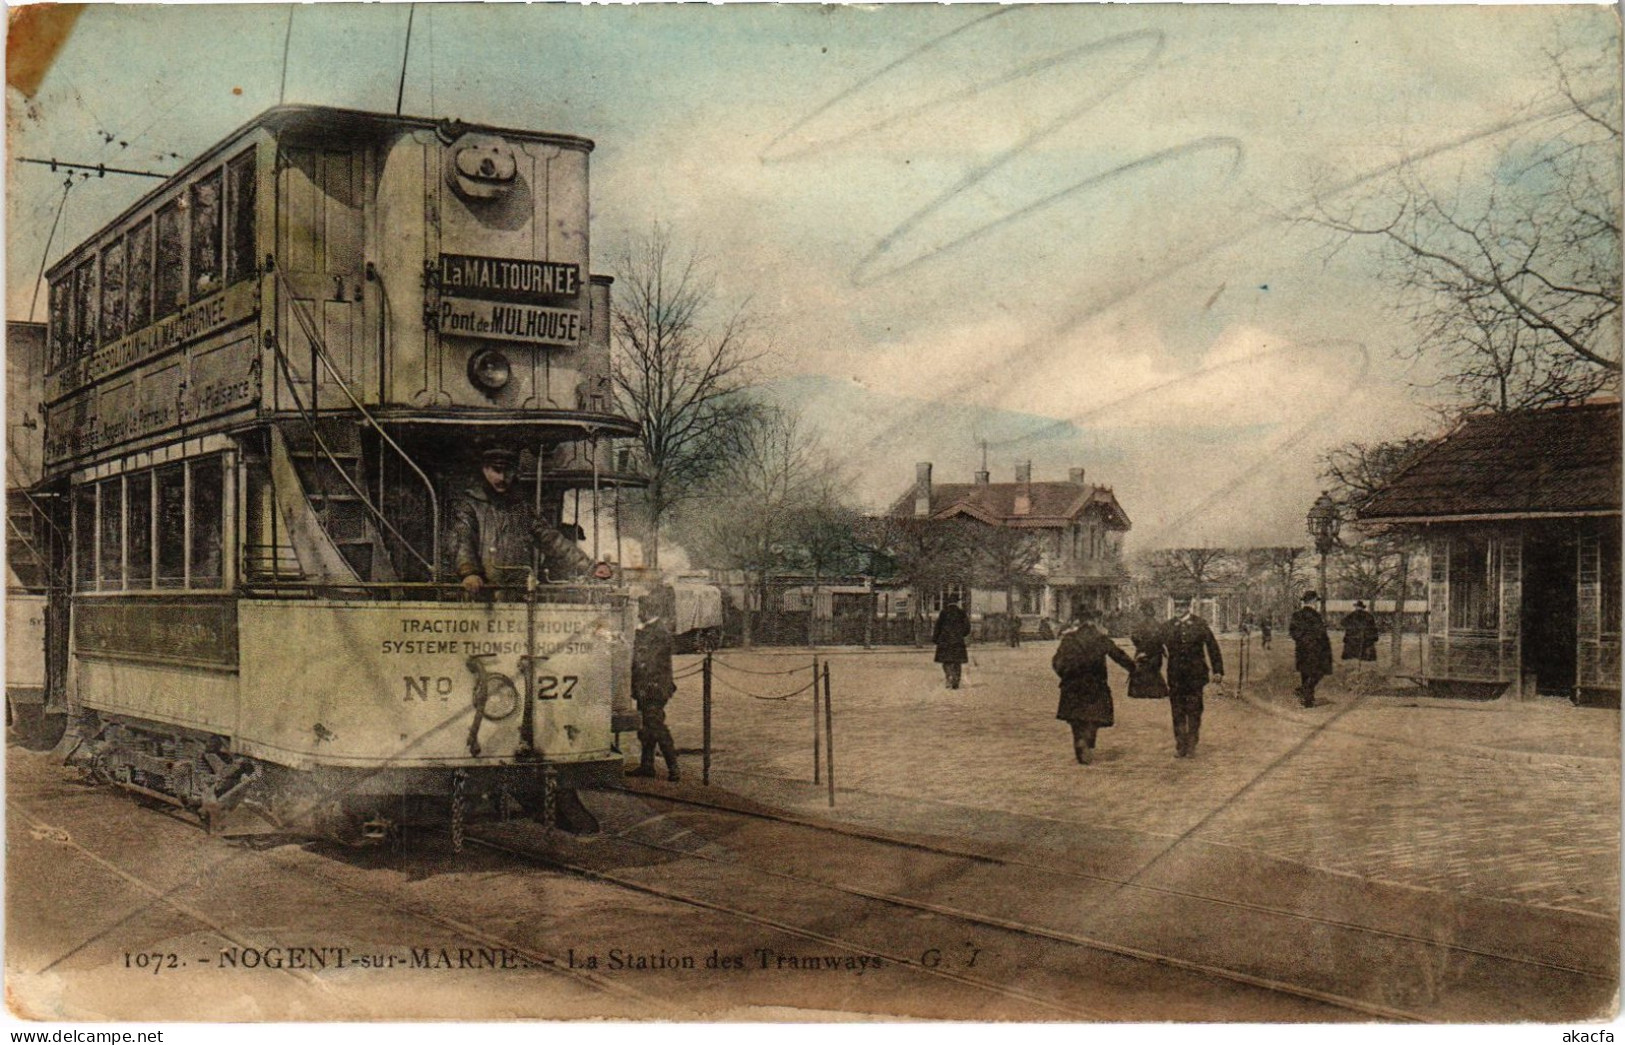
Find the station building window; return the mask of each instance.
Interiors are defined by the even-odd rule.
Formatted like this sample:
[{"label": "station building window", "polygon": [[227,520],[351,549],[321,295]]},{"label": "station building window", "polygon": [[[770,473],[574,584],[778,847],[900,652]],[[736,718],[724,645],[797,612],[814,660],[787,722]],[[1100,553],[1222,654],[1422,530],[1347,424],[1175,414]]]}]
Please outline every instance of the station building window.
[{"label": "station building window", "polygon": [[1499,558],[1495,542],[1489,537],[1464,536],[1452,539],[1450,545],[1448,574],[1450,609],[1450,626],[1451,630],[1497,632],[1499,625]]},{"label": "station building window", "polygon": [[953,584],[942,587],[930,600],[929,608],[931,613],[940,613],[950,600],[956,602],[963,608],[969,609],[965,596],[965,591],[962,585]]},{"label": "station building window", "polygon": [[220,289],[223,285],[223,202],[222,197],[223,175],[219,170],[190,186],[190,298],[195,301]]},{"label": "station building window", "polygon": [[127,237],[126,294],[128,301],[128,330],[137,331],[150,323],[153,317],[152,306],[152,281],[153,269],[152,220],[148,218],[136,225]]},{"label": "station building window", "polygon": [[159,210],[156,216],[156,235],[154,277],[154,319],[160,319],[176,313],[185,302],[184,264],[186,260],[184,248],[184,217],[180,201],[176,200]]},{"label": "station building window", "polygon": [[125,243],[121,238],[105,249],[101,256],[101,302],[100,335],[103,343],[113,342],[124,335],[126,266]]},{"label": "station building window", "polygon": [[256,271],[255,213],[257,185],[254,153],[250,151],[235,158],[226,167],[226,208],[227,236],[226,281],[228,285],[253,276]]}]

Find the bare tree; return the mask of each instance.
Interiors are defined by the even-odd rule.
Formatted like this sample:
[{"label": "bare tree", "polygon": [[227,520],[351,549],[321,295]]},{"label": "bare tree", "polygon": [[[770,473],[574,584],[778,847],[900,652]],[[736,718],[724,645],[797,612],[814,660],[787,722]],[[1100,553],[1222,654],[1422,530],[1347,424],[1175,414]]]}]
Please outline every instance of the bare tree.
[{"label": "bare tree", "polygon": [[1397,291],[1396,305],[1417,330],[1418,340],[1401,354],[1437,360],[1453,399],[1469,408],[1507,410],[1581,400],[1602,390],[1618,389],[1620,378],[1620,105],[1617,38],[1610,38],[1593,57],[1571,50],[1551,56],[1554,88],[1549,97],[1535,101],[1516,131],[1507,134],[1487,171],[1457,178],[1455,185],[1418,165],[1405,165],[1371,195],[1350,201],[1319,200],[1312,220],[1333,231],[1339,245],[1358,239],[1379,243],[1385,272]]},{"label": "bare tree", "polygon": [[[977,578],[987,587],[1005,593],[1005,616],[1013,622],[1015,615],[1015,591],[1033,577],[1042,557],[1042,544],[1032,531],[1003,526],[977,525],[978,529],[974,537]],[[1014,630],[1006,637],[1012,646],[1018,642],[1018,634]]]},{"label": "bare tree", "polygon": [[646,564],[658,568],[661,528],[669,513],[715,475],[735,452],[756,408],[742,395],[753,366],[765,354],[751,318],[743,305],[729,309],[718,300],[713,277],[699,251],[676,246],[669,228],[656,224],[647,236],[632,240],[612,261],[617,280],[612,317],[615,389],[622,410],[639,424],[638,440],[649,485],[630,501],[642,517]]},{"label": "bare tree", "polygon": [[[1374,600],[1390,590],[1395,600],[1392,634],[1395,664],[1398,657],[1415,534],[1406,528],[1355,524],[1342,535],[1342,546],[1337,558],[1337,585],[1353,597]],[[1371,443],[1354,442],[1331,450],[1321,458],[1321,475],[1343,519],[1353,519],[1361,506],[1407,467],[1432,441],[1418,435],[1402,439]]]},{"label": "bare tree", "polygon": [[1307,549],[1301,547],[1278,546],[1247,549],[1243,556],[1244,570],[1254,581],[1254,589],[1259,591],[1268,616],[1274,619],[1283,619],[1296,607],[1298,595],[1298,575]]},{"label": "bare tree", "polygon": [[1147,553],[1144,562],[1158,586],[1167,594],[1174,596],[1184,595],[1204,598],[1210,586],[1228,576],[1236,565],[1234,558],[1227,549],[1203,547],[1199,548],[1164,549]]},{"label": "bare tree", "polygon": [[929,596],[950,586],[967,583],[975,572],[977,535],[972,528],[979,525],[965,520],[884,516],[865,520],[858,532],[863,542],[888,561],[892,580],[913,590],[916,596],[913,602],[916,643],[919,639],[925,601]]},{"label": "bare tree", "polygon": [[[734,446],[704,487],[678,513],[675,530],[695,563],[714,568],[741,571],[764,608],[772,576],[798,565],[805,553],[798,539],[805,518],[835,487],[828,457],[793,412],[763,407],[751,411],[749,423],[737,426]],[[744,643],[752,644],[752,615],[746,605]]]}]

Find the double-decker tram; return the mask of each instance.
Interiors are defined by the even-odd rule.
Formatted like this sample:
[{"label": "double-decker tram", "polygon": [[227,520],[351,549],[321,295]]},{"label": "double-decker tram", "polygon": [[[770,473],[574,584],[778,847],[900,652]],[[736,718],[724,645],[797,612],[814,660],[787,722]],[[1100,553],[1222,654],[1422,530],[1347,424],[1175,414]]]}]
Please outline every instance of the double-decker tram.
[{"label": "double-decker tram", "polygon": [[613,444],[637,429],[613,407],[609,344],[609,279],[589,273],[588,139],[297,105],[270,109],[191,162],[50,268],[42,489],[60,505],[71,626],[51,633],[64,667],[60,700],[75,713],[76,758],[105,780],[217,819],[235,808],[380,837],[411,808],[450,809],[455,831],[487,801],[590,827],[575,790],[619,779],[616,731],[633,728],[629,658],[636,608],[612,578],[564,575],[533,553],[472,594],[459,581],[451,520],[481,482],[481,452],[513,454],[526,519],[595,558],[599,492],[635,481]]}]

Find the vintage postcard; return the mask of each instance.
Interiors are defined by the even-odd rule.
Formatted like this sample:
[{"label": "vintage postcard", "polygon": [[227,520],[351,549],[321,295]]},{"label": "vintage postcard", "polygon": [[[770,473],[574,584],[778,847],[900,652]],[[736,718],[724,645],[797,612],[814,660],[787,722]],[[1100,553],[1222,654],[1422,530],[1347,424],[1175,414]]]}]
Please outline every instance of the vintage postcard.
[{"label": "vintage postcard", "polygon": [[395,4],[15,6],[7,40],[5,986],[11,1029],[392,1021],[963,1022],[1129,1025],[1539,1024],[1601,1042],[1618,1010],[1620,883],[1620,15],[1609,7]]}]

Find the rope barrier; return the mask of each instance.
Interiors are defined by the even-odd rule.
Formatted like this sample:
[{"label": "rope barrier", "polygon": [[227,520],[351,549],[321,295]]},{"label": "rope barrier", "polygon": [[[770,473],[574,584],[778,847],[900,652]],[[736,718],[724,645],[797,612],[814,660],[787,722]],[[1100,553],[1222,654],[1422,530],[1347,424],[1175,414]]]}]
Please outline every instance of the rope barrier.
[{"label": "rope barrier", "polygon": [[714,676],[714,681],[740,694],[757,700],[772,701],[784,701],[806,692],[814,687],[817,683],[816,679],[797,689],[781,695],[764,696],[742,689]]},{"label": "rope barrier", "polygon": [[726,667],[730,670],[746,674],[764,676],[779,676],[792,674],[810,669],[806,664],[782,671],[762,671],[744,668],[734,665],[713,656],[713,664]]}]

